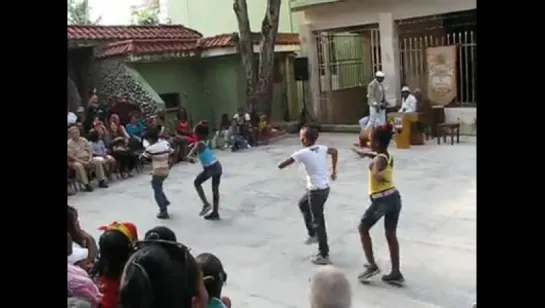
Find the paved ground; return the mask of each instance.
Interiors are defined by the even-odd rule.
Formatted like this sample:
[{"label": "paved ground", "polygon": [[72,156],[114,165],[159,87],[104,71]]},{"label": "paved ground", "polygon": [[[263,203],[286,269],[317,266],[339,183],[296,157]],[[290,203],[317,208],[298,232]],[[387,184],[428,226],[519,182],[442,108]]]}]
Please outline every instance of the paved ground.
[{"label": "paved ground", "polygon": [[[230,278],[224,294],[231,296],[235,307],[290,308],[308,307],[307,296],[309,278],[317,267],[308,261],[315,248],[303,245],[305,230],[296,204],[304,186],[302,166],[293,166],[283,171],[276,169],[276,163],[300,147],[298,140],[290,137],[267,147],[254,148],[244,153],[221,152],[219,156],[224,167],[224,175],[221,189],[223,221],[210,223],[196,216],[201,206],[192,185],[193,179],[200,169],[199,165],[182,165],[174,168],[166,184],[166,192],[173,203],[170,207],[172,215],[171,220],[163,222],[155,218],[156,211],[147,173],[113,185],[109,189],[86,193],[81,193],[69,199],[69,203],[78,208],[83,226],[89,230],[114,220],[136,222],[142,235],[149,228],[163,223],[176,231],[180,240],[191,247],[194,253],[210,251],[218,255],[224,262]],[[413,308],[441,307],[456,308],[469,307],[476,297],[476,150],[474,138],[463,138],[461,144],[455,146],[434,144],[403,150],[391,149],[396,158],[396,180],[403,197],[403,207],[398,234],[400,238],[402,270],[407,280],[405,288],[395,288],[379,282],[366,286],[358,284],[356,277],[364,260],[356,230],[359,219],[368,204],[366,169],[368,162],[355,156],[348,148],[356,138],[354,134],[324,134],[319,138],[322,143],[339,148],[338,180],[333,183],[326,216],[333,262],[344,270],[353,281],[354,307]],[[378,263],[386,271],[389,267],[388,251],[383,235],[383,228],[380,222],[372,231]],[[208,183],[206,191],[210,194]]]}]

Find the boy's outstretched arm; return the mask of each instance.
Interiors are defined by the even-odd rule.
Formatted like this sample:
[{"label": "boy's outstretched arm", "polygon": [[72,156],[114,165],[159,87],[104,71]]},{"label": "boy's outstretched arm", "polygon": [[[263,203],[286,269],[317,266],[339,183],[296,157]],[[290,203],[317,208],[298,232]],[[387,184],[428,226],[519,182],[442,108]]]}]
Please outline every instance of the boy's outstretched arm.
[{"label": "boy's outstretched arm", "polygon": [[295,161],[293,157],[290,157],[278,164],[278,168],[281,169],[283,169],[294,163]]},{"label": "boy's outstretched arm", "polygon": [[334,181],[336,178],[337,168],[338,156],[338,152],[336,148],[329,148],[329,146],[327,152],[330,156],[331,154],[332,172],[331,177]]}]

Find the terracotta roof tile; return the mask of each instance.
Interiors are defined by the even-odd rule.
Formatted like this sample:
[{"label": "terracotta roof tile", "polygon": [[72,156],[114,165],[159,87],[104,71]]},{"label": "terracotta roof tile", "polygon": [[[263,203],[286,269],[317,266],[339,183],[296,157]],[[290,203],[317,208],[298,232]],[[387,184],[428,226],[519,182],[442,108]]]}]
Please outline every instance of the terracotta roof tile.
[{"label": "terracotta roof tile", "polygon": [[97,57],[102,58],[117,56],[128,56],[130,55],[137,56],[167,53],[188,52],[196,50],[196,40],[194,39],[185,40],[153,39],[151,40],[129,40],[117,42],[109,44],[100,50]]},{"label": "terracotta roof tile", "polygon": [[[234,34],[222,34],[210,37],[206,37],[200,38],[197,44],[199,48],[204,49],[222,48],[235,46],[235,41],[233,40]],[[299,37],[297,33],[277,33],[276,41],[276,45],[296,45],[300,44]],[[254,38],[254,44],[258,44],[260,37],[261,33],[253,33]]]},{"label": "terracotta roof tile", "polygon": [[[167,37],[166,31],[160,33],[156,32],[156,36],[145,39],[133,38],[111,43],[101,48],[98,53],[97,58],[103,58],[117,56],[162,54],[163,53],[189,52],[199,49],[203,50],[219,48],[235,47],[235,42],[233,38],[233,34],[223,34],[205,38],[199,37],[192,37],[174,36],[173,38]],[[298,45],[299,41],[298,34],[288,33],[277,33],[276,45]],[[255,44],[259,43],[259,33],[253,33]],[[103,31],[101,39],[105,40],[106,35]],[[112,39],[113,35],[112,33],[109,38]],[[189,32],[194,30],[186,29]],[[94,40],[100,40],[95,37]],[[134,33],[133,36],[138,36]],[[152,26],[147,28],[154,28]]]},{"label": "terracotta roof tile", "polygon": [[69,25],[67,28],[67,34],[68,40],[76,41],[87,40],[94,40],[98,41],[103,40],[120,40],[143,39],[187,39],[191,38],[196,39],[201,38],[202,34],[192,29],[187,28],[180,25],[165,25],[143,26],[129,25],[131,26],[114,26],[92,25]]}]

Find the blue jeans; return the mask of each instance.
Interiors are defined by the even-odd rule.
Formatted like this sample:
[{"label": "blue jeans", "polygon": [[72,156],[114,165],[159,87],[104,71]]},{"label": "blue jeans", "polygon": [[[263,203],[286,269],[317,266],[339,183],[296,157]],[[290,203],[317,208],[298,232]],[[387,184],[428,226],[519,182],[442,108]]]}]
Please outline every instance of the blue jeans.
[{"label": "blue jeans", "polygon": [[164,192],[163,188],[163,184],[167,176],[162,176],[154,175],[152,176],[151,185],[154,192],[154,197],[160,210],[162,211],[166,211],[167,207],[170,203],[167,198]]}]

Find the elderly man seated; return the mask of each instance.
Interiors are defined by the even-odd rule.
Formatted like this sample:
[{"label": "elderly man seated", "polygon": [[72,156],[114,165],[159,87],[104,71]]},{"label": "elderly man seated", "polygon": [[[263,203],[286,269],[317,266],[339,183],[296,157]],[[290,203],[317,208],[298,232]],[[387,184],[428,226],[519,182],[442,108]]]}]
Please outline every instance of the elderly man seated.
[{"label": "elderly man seated", "polygon": [[401,91],[401,97],[402,95],[401,104],[402,102],[401,107],[398,111],[400,113],[412,112],[416,112],[417,110],[417,101],[415,97],[411,92],[410,88],[408,86],[404,86]]},{"label": "elderly man seated", "polygon": [[68,156],[69,166],[75,171],[78,181],[84,185],[86,191],[92,191],[87,174],[86,169],[91,169],[94,171],[99,183],[99,187],[104,188],[108,187],[106,180],[104,169],[104,164],[109,163],[105,160],[92,156],[90,143],[85,138],[81,137],[79,129],[75,126],[71,126],[68,132],[69,136],[68,145]]}]

